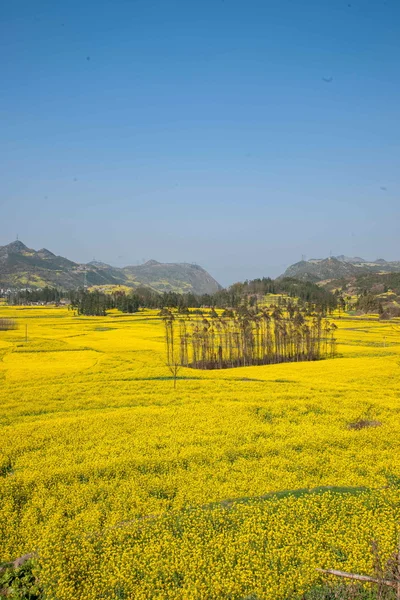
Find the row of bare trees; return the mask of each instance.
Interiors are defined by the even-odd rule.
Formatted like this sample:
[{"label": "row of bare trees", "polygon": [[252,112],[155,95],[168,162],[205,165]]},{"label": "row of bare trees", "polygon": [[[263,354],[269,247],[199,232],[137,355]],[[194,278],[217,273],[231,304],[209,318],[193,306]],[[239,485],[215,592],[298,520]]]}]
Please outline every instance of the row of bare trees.
[{"label": "row of bare trees", "polygon": [[0,318],[0,331],[4,331],[13,330],[17,329],[17,325],[15,320],[6,318]]},{"label": "row of bare trees", "polygon": [[300,361],[312,361],[335,356],[336,352],[335,325],[317,313],[310,317],[299,307],[284,311],[276,305],[273,309],[230,311],[228,316],[218,316],[214,310],[209,318],[199,318],[195,316],[181,317],[168,312],[164,315],[166,338],[167,363],[201,369],[217,369]]}]

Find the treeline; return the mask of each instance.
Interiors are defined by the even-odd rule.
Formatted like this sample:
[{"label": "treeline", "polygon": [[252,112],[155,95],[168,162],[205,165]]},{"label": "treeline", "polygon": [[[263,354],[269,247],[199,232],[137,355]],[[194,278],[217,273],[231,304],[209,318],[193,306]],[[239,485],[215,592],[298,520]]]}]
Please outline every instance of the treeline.
[{"label": "treeline", "polygon": [[69,293],[69,298],[72,308],[78,312],[78,314],[96,316],[104,316],[108,310],[117,309],[125,313],[136,313],[140,308],[159,309],[166,307],[178,309],[180,312],[184,312],[190,308],[195,308],[215,306],[212,296],[208,295],[180,294],[173,292],[167,292],[161,294],[147,288],[137,288],[136,290],[127,293],[122,291],[107,294],[96,291],[88,291],[83,289]]},{"label": "treeline", "polygon": [[217,293],[223,297],[226,295],[235,301],[227,304],[237,307],[243,297],[260,296],[268,294],[284,294],[292,298],[297,298],[303,302],[313,304],[325,309],[328,311],[336,308],[336,298],[332,293],[317,285],[311,282],[301,281],[294,278],[287,277],[274,280],[269,278],[256,279],[234,284],[227,289]]},{"label": "treeline", "polygon": [[[264,293],[250,294],[245,286],[243,290],[234,286],[243,284],[236,284],[229,289],[220,291],[213,295],[206,294],[202,295],[196,295],[192,293],[180,294],[173,292],[158,293],[146,288],[139,288],[129,293],[119,291],[111,294],[105,294],[97,291],[91,292],[80,290],[69,294],[71,305],[77,310],[79,314],[99,316],[105,315],[107,310],[116,308],[125,313],[135,313],[141,308],[159,309],[168,308],[173,308],[182,314],[188,313],[191,308],[199,311],[203,308],[224,308],[237,309],[244,306],[257,307],[263,300]],[[302,295],[296,296],[297,287],[293,281],[273,288],[278,291],[268,293],[287,294],[292,298],[296,298],[299,305],[307,308],[312,307],[324,316],[332,312],[336,306],[338,300],[328,292],[320,294],[320,290],[306,290],[301,285]],[[289,299],[279,295],[276,304],[285,307]]]},{"label": "treeline", "polygon": [[9,305],[27,305],[33,303],[53,303],[57,304],[67,296],[67,292],[57,288],[49,287],[45,287],[38,290],[19,290],[7,293],[6,298]]},{"label": "treeline", "polygon": [[0,318],[0,331],[4,331],[13,330],[17,329],[17,324],[15,320],[6,318]]},{"label": "treeline", "polygon": [[[152,308],[168,307],[180,310],[187,308],[231,308],[236,309],[244,305],[255,306],[263,302],[265,294],[274,294],[297,299],[300,305],[313,305],[316,309],[324,314],[332,312],[337,306],[337,298],[330,292],[313,283],[300,281],[292,278],[285,278],[274,280],[270,278],[262,278],[235,284],[212,295],[177,294],[172,292],[160,295],[158,299],[158,305]],[[287,299],[283,297],[278,297],[277,304],[285,305]]]},{"label": "treeline", "polygon": [[95,316],[105,316],[108,309],[114,308],[112,298],[103,293],[96,291],[89,292],[83,289],[70,292],[69,298],[72,309],[76,311],[78,315]]},{"label": "treeline", "polygon": [[359,295],[365,295],[369,293],[375,294],[386,293],[390,290],[397,295],[400,295],[400,273],[387,273],[385,274],[364,274],[358,277],[356,281],[352,286],[356,288]]},{"label": "treeline", "polygon": [[339,310],[347,311],[356,310],[365,313],[377,313],[387,318],[400,315],[399,305],[400,301],[400,273],[387,273],[383,274],[371,273],[365,273],[349,281],[343,279],[333,282],[329,285],[336,287],[332,294],[336,297],[337,306]]},{"label": "treeline", "polygon": [[293,303],[289,303],[284,311],[279,306],[269,309],[242,308],[236,311],[227,310],[220,317],[215,310],[211,311],[210,318],[186,317],[176,316],[170,311],[164,311],[167,364],[171,366],[176,365],[201,369],[220,369],[247,366],[273,364],[285,362],[314,361],[329,357],[333,358],[336,354],[335,325],[322,317],[321,312],[310,315],[306,310]]},{"label": "treeline", "polygon": [[177,301],[178,294],[170,293],[160,294],[148,288],[143,287],[139,287],[127,293],[120,290],[108,294],[97,291],[89,291],[82,289],[75,291],[69,292],[68,296],[72,307],[78,314],[94,316],[104,316],[108,310],[117,309],[125,313],[135,313],[141,308],[160,309],[166,306],[174,306]]},{"label": "treeline", "polygon": [[400,273],[389,273],[380,275],[364,275],[358,278],[356,283],[359,295],[355,306],[357,310],[367,313],[378,313],[381,319],[389,319],[400,316]]},{"label": "treeline", "polygon": [[368,293],[363,293],[358,299],[355,306],[357,310],[367,313],[378,313],[381,320],[382,319],[391,319],[396,317],[400,317],[400,307],[398,302],[399,298],[396,296],[392,296],[384,298]]},{"label": "treeline", "polygon": [[[183,314],[190,309],[213,308],[231,308],[236,309],[244,305],[253,307],[258,305],[266,294],[286,295],[290,298],[296,298],[301,305],[313,305],[323,314],[328,314],[336,307],[337,299],[333,294],[309,282],[303,282],[290,278],[275,280],[264,278],[235,284],[212,295],[208,294],[203,294],[167,292],[159,293],[149,288],[141,286],[128,292],[118,290],[111,293],[105,293],[97,290],[89,291],[83,288],[78,290],[66,291],[47,287],[40,290],[24,290],[10,293],[7,298],[9,304],[20,305],[34,303],[45,303],[66,301],[81,315],[104,316],[108,310],[116,308],[126,313],[135,313],[141,308],[159,309],[166,308],[174,308]],[[286,301],[285,297],[278,296],[277,304],[284,305]]]}]

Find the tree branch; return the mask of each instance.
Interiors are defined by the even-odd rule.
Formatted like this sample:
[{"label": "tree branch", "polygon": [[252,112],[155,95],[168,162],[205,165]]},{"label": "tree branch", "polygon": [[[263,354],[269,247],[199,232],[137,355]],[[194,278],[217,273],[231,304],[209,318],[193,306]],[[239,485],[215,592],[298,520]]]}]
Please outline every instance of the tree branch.
[{"label": "tree branch", "polygon": [[320,572],[337,576],[354,580],[373,583],[378,584],[383,584],[390,587],[397,589],[397,582],[392,581],[388,580],[381,580],[368,576],[350,573],[332,569],[323,569],[317,568],[316,570]]}]

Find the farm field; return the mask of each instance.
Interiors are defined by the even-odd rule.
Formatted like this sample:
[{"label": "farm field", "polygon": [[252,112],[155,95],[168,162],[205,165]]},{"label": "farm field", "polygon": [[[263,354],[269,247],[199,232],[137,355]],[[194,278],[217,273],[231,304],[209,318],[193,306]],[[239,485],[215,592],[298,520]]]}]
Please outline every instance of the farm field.
[{"label": "farm field", "polygon": [[379,322],[377,318],[337,317],[338,359],[210,371],[180,369],[176,389],[165,363],[164,326],[156,311],[149,310],[128,316],[114,311],[105,317],[77,317],[65,308],[0,306],[0,317],[17,319],[19,329],[0,333],[0,563],[30,552],[37,552],[36,568],[47,599],[101,599],[274,600],[297,599],[322,578],[315,569],[319,567],[366,573],[372,572],[371,540],[376,540],[384,557],[391,555],[397,543],[400,508],[400,322]]}]

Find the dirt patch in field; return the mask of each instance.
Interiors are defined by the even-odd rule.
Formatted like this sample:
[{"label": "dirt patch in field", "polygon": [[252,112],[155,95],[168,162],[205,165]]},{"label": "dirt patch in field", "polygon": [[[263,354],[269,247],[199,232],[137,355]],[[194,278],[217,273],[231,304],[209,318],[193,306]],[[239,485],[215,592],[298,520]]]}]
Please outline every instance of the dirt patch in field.
[{"label": "dirt patch in field", "polygon": [[361,420],[354,422],[353,422],[348,425],[348,429],[356,430],[360,430],[366,428],[382,426],[382,423],[376,420],[361,419]]}]

